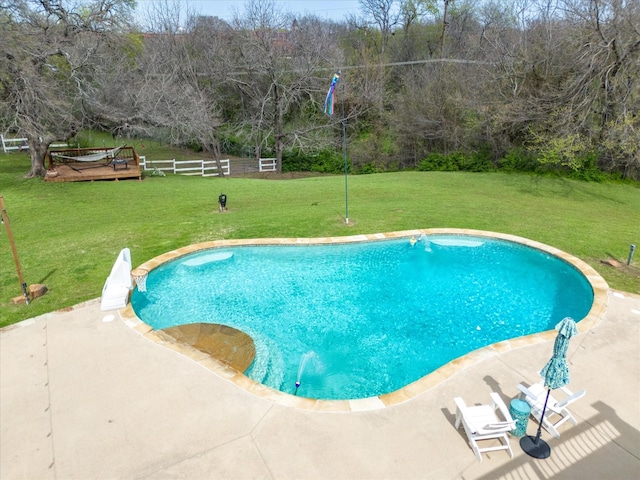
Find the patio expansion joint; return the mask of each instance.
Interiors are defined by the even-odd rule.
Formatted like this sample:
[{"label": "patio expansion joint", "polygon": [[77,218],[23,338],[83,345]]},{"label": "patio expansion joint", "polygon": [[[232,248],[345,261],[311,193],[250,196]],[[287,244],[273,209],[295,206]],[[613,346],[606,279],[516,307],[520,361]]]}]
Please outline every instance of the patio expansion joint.
[{"label": "patio expansion joint", "polygon": [[275,403],[271,403],[265,411],[263,415],[255,422],[255,424],[250,430],[248,434],[251,438],[254,442],[256,438],[255,439],[254,433],[258,427],[262,424],[265,419],[274,409],[276,405]]},{"label": "patio expansion joint", "polygon": [[275,404],[272,404],[258,420],[254,426],[251,430],[248,435],[251,440],[251,442],[258,454],[262,462],[264,467],[269,473],[269,478],[277,478],[274,474],[269,465],[269,462],[263,453],[258,441],[254,433],[257,427],[261,424],[271,411],[275,408]]},{"label": "patio expansion joint", "polygon": [[271,471],[268,464],[253,435],[253,431],[262,421],[272,407],[270,407],[265,414],[257,421],[255,426],[248,432],[216,445],[212,447],[204,448],[190,455],[183,457],[176,461],[159,465],[155,469],[148,471],[143,475],[136,477],[141,479],[150,478],[155,478],[164,471],[172,467],[175,467],[191,460],[196,460],[208,454],[216,451],[220,449],[231,445],[243,439],[248,438],[258,454],[259,455],[264,467],[269,473],[269,478],[276,478]]},{"label": "patio expansion joint", "polygon": [[53,473],[54,478],[57,478],[55,456],[55,437],[54,433],[51,401],[52,397],[51,392],[51,386],[49,350],[49,341],[50,341],[48,332],[49,330],[49,315],[45,315],[44,318],[44,328],[43,326],[45,341],[43,347],[45,350],[45,363],[44,365],[46,373],[46,382],[45,386],[47,390],[46,397],[47,395],[47,406],[46,410],[49,424],[49,432],[47,436],[49,439],[51,446],[51,462],[48,467]]}]

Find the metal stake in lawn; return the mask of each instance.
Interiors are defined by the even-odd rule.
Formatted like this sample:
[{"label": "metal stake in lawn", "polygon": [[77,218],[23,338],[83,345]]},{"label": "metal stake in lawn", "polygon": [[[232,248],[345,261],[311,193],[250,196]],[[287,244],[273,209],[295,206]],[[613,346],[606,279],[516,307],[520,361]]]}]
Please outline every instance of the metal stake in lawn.
[{"label": "metal stake in lawn", "polygon": [[21,285],[26,302],[27,306],[29,304],[29,300],[26,283],[24,281],[15,244],[9,221],[4,204],[3,198],[0,194],[0,206],[2,218],[2,222],[5,226],[7,231],[9,241],[12,251],[17,271],[19,281]]}]

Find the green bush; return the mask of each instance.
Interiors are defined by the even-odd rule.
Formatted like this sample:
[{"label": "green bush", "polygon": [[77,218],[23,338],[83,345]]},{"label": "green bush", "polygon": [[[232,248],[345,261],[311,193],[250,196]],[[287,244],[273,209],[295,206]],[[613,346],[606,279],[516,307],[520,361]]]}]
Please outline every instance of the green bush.
[{"label": "green bush", "polygon": [[221,151],[231,155],[243,157],[251,156],[253,155],[247,155],[248,151],[252,149],[246,146],[245,141],[241,137],[231,134],[232,133],[221,132],[219,142],[220,140],[220,145]]},{"label": "green bush", "polygon": [[344,173],[344,155],[326,149],[319,152],[315,157],[312,166],[312,171],[323,173]]},{"label": "green bush", "polygon": [[496,170],[496,166],[494,164],[491,151],[488,146],[482,146],[479,150],[466,155],[462,155],[463,166],[460,170],[475,172],[487,172]]},{"label": "green bush", "polygon": [[431,153],[423,160],[418,165],[418,171],[459,171],[482,172],[495,171],[496,167],[493,162],[490,150],[482,147],[479,151],[468,153],[458,151],[447,154],[435,153]]},{"label": "green bush", "polygon": [[453,153],[452,154],[430,153],[426,158],[419,162],[418,167],[418,171],[458,171],[459,169]]},{"label": "green bush", "polygon": [[203,147],[201,143],[195,140],[189,142],[186,142],[184,146],[182,147],[191,150],[195,152],[201,152],[203,151]]},{"label": "green bush", "polygon": [[593,152],[578,158],[578,162],[579,166],[574,170],[570,172],[570,177],[573,178],[586,181],[590,181],[601,182],[607,177],[600,169],[598,166],[598,158],[597,153]]},{"label": "green bush", "polygon": [[282,168],[283,172],[302,171],[335,174],[344,173],[344,158],[342,154],[328,149],[315,152],[303,152],[298,149],[283,153],[283,157]]},{"label": "green bush", "polygon": [[372,174],[379,173],[379,169],[377,167],[374,163],[364,163],[366,164],[361,164],[358,169],[355,173],[360,174]]},{"label": "green bush", "polygon": [[514,148],[507,153],[503,158],[498,161],[498,166],[500,170],[511,172],[534,172],[537,170],[538,164],[534,155],[526,150],[521,148]]},{"label": "green bush", "polygon": [[282,172],[307,172],[311,171],[312,165],[312,159],[310,155],[306,154],[298,149],[283,152],[282,163]]}]

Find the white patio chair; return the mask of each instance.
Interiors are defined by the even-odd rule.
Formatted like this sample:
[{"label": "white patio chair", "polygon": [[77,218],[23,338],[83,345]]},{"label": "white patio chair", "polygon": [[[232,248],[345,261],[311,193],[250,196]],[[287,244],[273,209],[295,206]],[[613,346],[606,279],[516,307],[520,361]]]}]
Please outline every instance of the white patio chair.
[{"label": "white patio chair", "polygon": [[[491,405],[467,406],[462,398],[458,397],[454,398],[456,409],[455,429],[459,428],[462,423],[470,445],[478,460],[482,462],[482,453],[501,450],[507,450],[510,456],[513,457],[507,433],[515,428],[515,423],[503,401],[497,393],[491,391],[490,395],[492,400]],[[488,443],[483,441],[492,441],[490,446],[479,447],[480,440],[483,444]],[[503,419],[498,418],[496,410],[500,411]],[[495,445],[497,440],[499,444]]]},{"label": "white patio chair", "polygon": [[[564,386],[553,391],[549,396],[542,426],[555,438],[560,438],[558,427],[567,421],[576,426],[577,421],[567,407],[571,404],[585,395],[585,389],[574,393]],[[542,382],[526,387],[520,383],[517,388],[521,393],[520,397],[528,403],[531,407],[531,414],[539,424],[547,393],[547,390]],[[554,396],[554,392],[561,391],[566,397],[561,400],[557,400]]]}]

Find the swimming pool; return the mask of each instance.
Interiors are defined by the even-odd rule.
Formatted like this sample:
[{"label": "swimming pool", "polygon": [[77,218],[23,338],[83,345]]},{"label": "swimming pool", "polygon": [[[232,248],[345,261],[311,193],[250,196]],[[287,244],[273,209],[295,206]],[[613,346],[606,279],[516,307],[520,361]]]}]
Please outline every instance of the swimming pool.
[{"label": "swimming pool", "polygon": [[[147,281],[148,292],[133,292],[132,305],[139,318],[156,329],[183,323],[204,322],[223,323],[248,333],[256,344],[256,359],[246,374],[256,381],[289,394],[322,399],[357,399],[383,395],[400,389],[469,352],[501,341],[549,330],[565,315],[581,321],[590,311],[595,300],[591,284],[577,268],[543,250],[484,236],[433,234],[413,245],[409,236],[391,235],[361,236],[360,241],[341,244],[299,245],[247,245],[204,250],[184,256],[177,251],[174,259],[153,269]],[[413,232],[416,239],[426,230]]]}]

